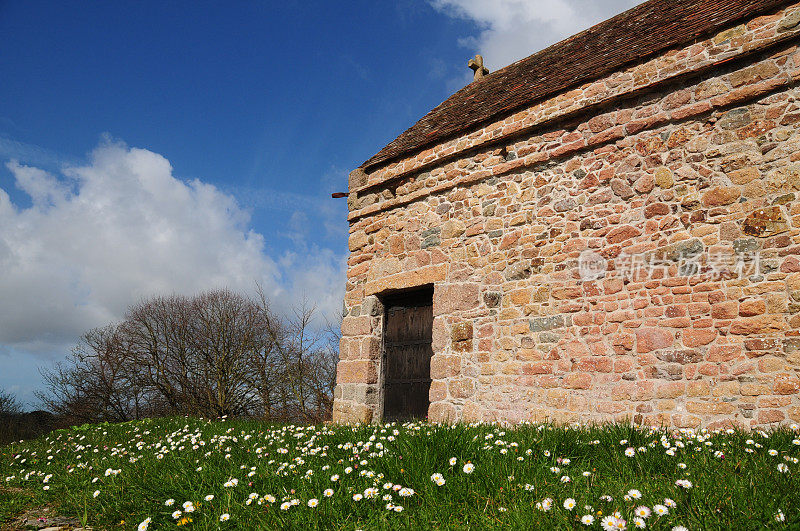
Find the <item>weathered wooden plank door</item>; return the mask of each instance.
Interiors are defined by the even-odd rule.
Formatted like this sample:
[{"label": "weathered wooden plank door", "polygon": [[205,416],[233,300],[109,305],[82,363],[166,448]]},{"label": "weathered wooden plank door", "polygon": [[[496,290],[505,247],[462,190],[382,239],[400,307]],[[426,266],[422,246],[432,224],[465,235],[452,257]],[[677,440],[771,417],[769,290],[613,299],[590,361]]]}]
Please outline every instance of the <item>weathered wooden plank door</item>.
[{"label": "weathered wooden plank door", "polygon": [[432,289],[389,298],[385,301],[386,317],[384,332],[384,420],[389,421],[419,418],[426,418],[428,413],[430,384],[430,363],[432,355]]}]

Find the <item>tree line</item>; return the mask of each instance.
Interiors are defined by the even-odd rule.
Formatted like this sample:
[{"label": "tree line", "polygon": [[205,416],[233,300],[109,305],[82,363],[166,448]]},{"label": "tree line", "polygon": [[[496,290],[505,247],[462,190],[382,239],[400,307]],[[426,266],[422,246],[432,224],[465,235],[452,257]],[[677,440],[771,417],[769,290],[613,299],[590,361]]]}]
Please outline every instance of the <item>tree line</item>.
[{"label": "tree line", "polygon": [[121,321],[88,331],[64,362],[42,372],[45,388],[35,395],[49,411],[74,422],[125,421],[154,416],[185,415],[208,417],[245,416],[302,422],[319,422],[330,417],[338,356],[338,333],[334,325],[323,329],[313,325],[314,309],[304,304],[287,316],[278,316],[271,310],[260,287],[253,298],[224,288],[191,296],[172,295],[149,298],[129,308]]}]

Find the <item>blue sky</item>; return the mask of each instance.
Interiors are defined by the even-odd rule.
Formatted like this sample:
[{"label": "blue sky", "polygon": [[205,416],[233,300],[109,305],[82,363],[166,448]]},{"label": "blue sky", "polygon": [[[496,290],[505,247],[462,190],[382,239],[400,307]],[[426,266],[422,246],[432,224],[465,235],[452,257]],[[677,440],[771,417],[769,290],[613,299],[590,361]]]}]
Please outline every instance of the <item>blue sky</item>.
[{"label": "blue sky", "polygon": [[0,0],[0,286],[0,384],[33,406],[32,390],[41,386],[38,368],[63,358],[85,330],[121,318],[127,306],[142,298],[165,292],[193,293],[222,285],[248,291],[261,282],[278,310],[286,310],[305,297],[317,305],[321,315],[333,315],[342,305],[347,232],[345,200],[330,199],[331,192],[346,190],[347,174],[469,80],[468,58],[482,52],[490,69],[496,69],[636,4],[634,0],[466,0],[330,2],[49,2]]}]

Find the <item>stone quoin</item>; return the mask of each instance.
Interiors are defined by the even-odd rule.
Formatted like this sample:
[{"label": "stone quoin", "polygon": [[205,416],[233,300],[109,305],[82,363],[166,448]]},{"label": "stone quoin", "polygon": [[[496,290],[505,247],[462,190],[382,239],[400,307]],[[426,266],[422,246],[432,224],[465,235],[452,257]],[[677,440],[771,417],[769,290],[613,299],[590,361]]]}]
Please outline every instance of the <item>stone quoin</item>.
[{"label": "stone quoin", "polygon": [[[652,0],[525,59],[475,79],[349,175],[350,251],[333,416],[336,422],[377,422],[404,409],[398,398],[403,388],[425,393],[422,405],[431,421],[549,421],[558,422],[629,421],[644,425],[700,428],[755,427],[800,421],[800,88],[800,3],[771,0]],[[387,348],[387,326],[394,334]]]}]

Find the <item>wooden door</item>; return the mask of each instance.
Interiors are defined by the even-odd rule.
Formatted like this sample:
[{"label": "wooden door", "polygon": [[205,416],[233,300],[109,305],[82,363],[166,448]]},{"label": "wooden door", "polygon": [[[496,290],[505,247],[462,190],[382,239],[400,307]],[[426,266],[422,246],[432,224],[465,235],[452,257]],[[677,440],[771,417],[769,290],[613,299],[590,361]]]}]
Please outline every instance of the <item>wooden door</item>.
[{"label": "wooden door", "polygon": [[388,421],[426,418],[428,413],[430,384],[430,362],[432,355],[432,289],[390,298],[385,301],[386,315],[384,338],[384,420]]}]

